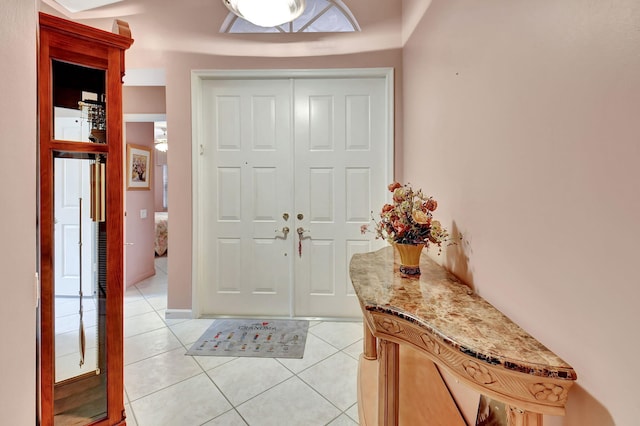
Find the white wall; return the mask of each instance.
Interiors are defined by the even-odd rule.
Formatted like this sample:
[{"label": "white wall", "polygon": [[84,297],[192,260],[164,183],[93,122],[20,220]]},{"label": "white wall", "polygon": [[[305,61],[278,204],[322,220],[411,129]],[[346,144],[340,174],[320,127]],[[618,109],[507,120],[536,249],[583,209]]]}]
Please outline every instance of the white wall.
[{"label": "white wall", "polygon": [[0,334],[3,348],[0,352],[0,365],[2,369],[2,379],[0,383],[0,423],[10,425],[35,425],[36,393],[36,346],[36,312],[34,304],[34,275],[36,268],[36,151],[37,142],[36,128],[36,6],[34,0],[1,0],[0,5],[0,65],[0,181],[0,197],[3,207],[0,211],[0,316]]},{"label": "white wall", "polygon": [[465,243],[450,250],[445,262],[485,298],[577,369],[578,381],[570,394],[566,418],[551,418],[547,424],[584,426],[635,425],[639,422],[638,387],[640,375],[635,367],[640,349],[638,337],[640,291],[637,267],[640,237],[640,119],[640,3],[636,0],[544,0],[534,1],[494,0],[479,2],[466,0],[433,0],[403,51],[404,83],[404,148],[402,177],[439,199],[438,215],[447,226],[464,232]]}]

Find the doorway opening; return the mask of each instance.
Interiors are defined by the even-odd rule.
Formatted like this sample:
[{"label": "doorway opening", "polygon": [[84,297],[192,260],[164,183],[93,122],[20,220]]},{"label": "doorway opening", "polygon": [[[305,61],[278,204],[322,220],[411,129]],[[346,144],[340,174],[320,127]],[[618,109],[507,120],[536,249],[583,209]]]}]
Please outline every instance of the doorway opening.
[{"label": "doorway opening", "polygon": [[360,226],[370,222],[372,207],[383,204],[393,173],[393,71],[388,69],[293,71],[280,70],[231,72],[199,71],[193,73],[194,153],[194,257],[193,316],[264,316],[279,317],[360,318],[361,312],[348,277],[349,259],[355,253],[369,251],[382,244],[371,235],[361,235]]}]

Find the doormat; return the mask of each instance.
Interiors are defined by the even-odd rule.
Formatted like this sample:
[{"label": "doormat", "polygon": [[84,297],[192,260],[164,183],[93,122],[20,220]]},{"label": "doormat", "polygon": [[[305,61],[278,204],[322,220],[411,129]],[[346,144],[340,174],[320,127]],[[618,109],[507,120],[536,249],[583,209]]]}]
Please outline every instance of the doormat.
[{"label": "doormat", "polygon": [[208,356],[295,358],[303,358],[309,322],[305,320],[268,320],[246,319],[217,319],[192,346],[185,355]]}]

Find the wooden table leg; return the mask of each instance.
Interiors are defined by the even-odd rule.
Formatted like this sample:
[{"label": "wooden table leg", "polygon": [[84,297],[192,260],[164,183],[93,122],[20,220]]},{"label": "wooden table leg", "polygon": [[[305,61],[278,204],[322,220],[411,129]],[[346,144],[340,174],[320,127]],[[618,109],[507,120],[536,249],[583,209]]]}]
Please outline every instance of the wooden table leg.
[{"label": "wooden table leg", "polygon": [[381,339],[379,339],[379,344],[378,399],[378,426],[397,426],[399,417],[399,345],[395,343]]},{"label": "wooden table leg", "polygon": [[363,321],[364,332],[363,337],[364,335],[363,342],[363,354],[365,359],[369,360],[373,360],[377,359],[377,349],[376,344],[377,344],[375,336],[372,333],[366,321]]},{"label": "wooden table leg", "polygon": [[530,412],[521,409],[516,407],[511,406],[507,406],[507,426],[543,426],[543,418],[542,414]]}]

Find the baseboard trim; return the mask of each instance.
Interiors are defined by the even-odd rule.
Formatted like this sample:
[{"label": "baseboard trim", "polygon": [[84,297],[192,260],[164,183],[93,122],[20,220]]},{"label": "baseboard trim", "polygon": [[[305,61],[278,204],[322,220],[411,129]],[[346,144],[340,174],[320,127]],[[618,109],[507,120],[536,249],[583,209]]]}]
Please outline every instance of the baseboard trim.
[{"label": "baseboard trim", "polygon": [[193,317],[192,310],[190,309],[166,309],[165,314],[165,319],[192,319]]},{"label": "baseboard trim", "polygon": [[157,273],[154,267],[153,269],[143,272],[132,278],[128,280],[126,284],[126,288],[130,287],[139,283],[144,280],[153,276]]}]

